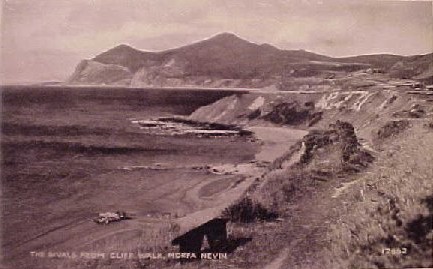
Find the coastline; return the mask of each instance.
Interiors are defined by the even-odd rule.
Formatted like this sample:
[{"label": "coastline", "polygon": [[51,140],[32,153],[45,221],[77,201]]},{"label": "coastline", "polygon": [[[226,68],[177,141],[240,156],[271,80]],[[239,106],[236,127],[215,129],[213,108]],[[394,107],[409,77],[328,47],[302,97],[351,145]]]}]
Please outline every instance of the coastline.
[{"label": "coastline", "polygon": [[259,91],[263,90],[263,88],[256,88],[250,87],[252,88],[232,87],[207,87],[194,85],[176,86],[145,86],[137,87],[122,85],[107,85],[85,84],[54,84],[32,83],[26,84],[10,84],[0,85],[2,87],[36,87],[59,88],[88,88],[121,89],[142,89],[147,90],[151,89],[158,90],[203,90],[226,91],[235,91],[246,92],[244,93]]},{"label": "coastline", "polygon": [[[307,131],[285,127],[251,126],[247,130],[252,132],[254,137],[259,141],[260,145],[259,149],[255,156],[254,160],[247,163],[243,163],[236,165],[230,165],[228,164],[219,166],[216,170],[232,173],[237,173],[244,178],[240,184],[234,184],[214,198],[220,202],[217,205],[197,211],[175,220],[175,223],[179,225],[181,233],[185,232],[214,218],[218,217],[223,210],[245,195],[246,191],[251,187],[253,183],[261,178],[268,170],[268,165],[286,153],[292,145],[299,141],[302,137],[308,133]],[[270,127],[273,132],[268,132]]]}]

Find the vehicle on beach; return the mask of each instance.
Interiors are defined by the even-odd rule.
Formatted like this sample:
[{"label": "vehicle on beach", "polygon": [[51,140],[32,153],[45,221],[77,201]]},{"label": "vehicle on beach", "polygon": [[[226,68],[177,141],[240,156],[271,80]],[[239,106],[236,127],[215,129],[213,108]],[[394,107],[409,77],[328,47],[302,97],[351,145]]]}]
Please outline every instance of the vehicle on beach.
[{"label": "vehicle on beach", "polygon": [[123,220],[129,219],[126,214],[125,212],[117,211],[115,213],[111,212],[99,213],[98,217],[94,219],[94,223],[95,222],[98,224],[108,224],[112,222],[115,222]]}]

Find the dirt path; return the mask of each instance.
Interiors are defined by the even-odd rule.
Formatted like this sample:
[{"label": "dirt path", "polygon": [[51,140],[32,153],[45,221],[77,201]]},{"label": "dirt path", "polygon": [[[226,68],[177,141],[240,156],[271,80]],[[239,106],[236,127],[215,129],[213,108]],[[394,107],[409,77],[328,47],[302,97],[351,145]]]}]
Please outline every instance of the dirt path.
[{"label": "dirt path", "polygon": [[340,183],[336,180],[331,180],[327,182],[322,182],[313,189],[308,189],[309,193],[305,193],[302,198],[293,203],[293,209],[290,213],[290,217],[285,220],[284,227],[284,234],[290,241],[271,262],[266,265],[263,269],[322,269],[327,267],[321,263],[322,257],[318,256],[325,240],[324,237],[328,228],[330,221],[338,215],[338,208],[341,203],[339,197],[332,197]]},{"label": "dirt path", "polygon": [[283,265],[285,260],[288,256],[293,248],[299,243],[301,239],[299,238],[297,239],[292,241],[288,247],[284,248],[276,258],[270,263],[263,268],[264,269],[280,269]]},{"label": "dirt path", "polygon": [[287,256],[290,250],[290,248],[288,247],[284,249],[283,249],[277,257],[270,263],[265,267],[262,269],[279,269],[282,267],[283,263]]}]

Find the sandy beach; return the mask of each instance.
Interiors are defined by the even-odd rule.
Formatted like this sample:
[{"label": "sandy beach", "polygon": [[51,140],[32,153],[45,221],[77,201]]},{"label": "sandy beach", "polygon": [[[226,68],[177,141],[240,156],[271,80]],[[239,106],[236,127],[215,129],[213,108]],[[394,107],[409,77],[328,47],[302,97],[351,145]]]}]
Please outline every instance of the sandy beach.
[{"label": "sandy beach", "polygon": [[214,167],[215,170],[227,173],[241,175],[243,179],[240,184],[234,184],[211,198],[215,202],[214,206],[197,211],[184,217],[180,218],[174,221],[180,226],[180,232],[185,232],[207,221],[220,215],[223,210],[232,204],[243,195],[255,180],[260,178],[267,170],[263,164],[267,163],[269,164],[286,153],[291,146],[309,132],[303,130],[293,129],[285,127],[261,126],[248,127],[248,130],[253,132],[255,137],[260,141],[261,145],[258,151],[255,155],[255,160],[248,163],[235,165],[227,164]]}]

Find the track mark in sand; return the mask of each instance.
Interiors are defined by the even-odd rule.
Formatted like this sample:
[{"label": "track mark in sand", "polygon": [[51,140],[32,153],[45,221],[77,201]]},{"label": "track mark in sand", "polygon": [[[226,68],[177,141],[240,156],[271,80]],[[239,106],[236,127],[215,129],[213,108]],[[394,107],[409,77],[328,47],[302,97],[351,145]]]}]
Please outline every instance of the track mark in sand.
[{"label": "track mark in sand", "polygon": [[126,227],[105,233],[96,235],[97,236],[90,236],[85,237],[83,241],[79,243],[80,248],[85,249],[92,246],[97,242],[102,240],[111,238],[124,233],[131,232],[138,232],[142,231],[142,228],[146,226],[131,225],[131,226]]},{"label": "track mark in sand", "polygon": [[284,248],[276,258],[270,263],[263,268],[264,269],[280,269],[282,266],[284,261],[287,257],[290,251],[301,239],[297,239],[293,241],[292,241],[288,247]]},{"label": "track mark in sand", "polygon": [[70,228],[75,227],[87,221],[87,219],[83,219],[79,221],[77,221],[75,220],[66,224],[55,227],[30,238],[18,243],[12,248],[13,250],[23,245],[38,239],[49,234],[64,228]]}]

